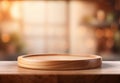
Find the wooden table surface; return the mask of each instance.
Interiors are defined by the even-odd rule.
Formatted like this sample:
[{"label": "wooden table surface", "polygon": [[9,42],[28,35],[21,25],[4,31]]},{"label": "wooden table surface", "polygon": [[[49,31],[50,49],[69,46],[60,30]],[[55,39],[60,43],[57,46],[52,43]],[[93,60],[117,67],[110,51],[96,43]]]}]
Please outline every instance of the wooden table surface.
[{"label": "wooden table surface", "polygon": [[102,66],[103,67],[95,69],[81,70],[64,70],[60,71],[56,70],[36,70],[21,68],[17,66],[17,62],[15,61],[0,61],[0,75],[120,75],[120,61],[103,61]]}]

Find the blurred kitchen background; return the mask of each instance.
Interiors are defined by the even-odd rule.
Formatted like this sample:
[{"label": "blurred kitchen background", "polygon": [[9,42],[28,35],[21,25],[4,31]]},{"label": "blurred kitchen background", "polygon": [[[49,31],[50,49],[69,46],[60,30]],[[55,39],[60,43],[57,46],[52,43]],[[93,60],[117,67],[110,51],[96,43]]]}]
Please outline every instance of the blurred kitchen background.
[{"label": "blurred kitchen background", "polygon": [[51,53],[59,53],[80,54],[97,54],[103,57],[103,60],[120,60],[120,0],[0,0],[0,60],[16,60],[17,56],[24,54]]}]

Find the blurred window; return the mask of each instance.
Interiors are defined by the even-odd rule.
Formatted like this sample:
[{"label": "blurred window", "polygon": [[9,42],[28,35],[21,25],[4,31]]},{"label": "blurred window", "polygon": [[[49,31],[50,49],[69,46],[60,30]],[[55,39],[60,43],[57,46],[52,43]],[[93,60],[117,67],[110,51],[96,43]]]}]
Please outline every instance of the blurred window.
[{"label": "blurred window", "polygon": [[22,11],[23,29],[24,37],[27,45],[27,49],[29,53],[51,53],[60,52],[64,53],[66,50],[67,40],[66,36],[67,26],[67,5],[66,1],[24,1],[21,3]]}]

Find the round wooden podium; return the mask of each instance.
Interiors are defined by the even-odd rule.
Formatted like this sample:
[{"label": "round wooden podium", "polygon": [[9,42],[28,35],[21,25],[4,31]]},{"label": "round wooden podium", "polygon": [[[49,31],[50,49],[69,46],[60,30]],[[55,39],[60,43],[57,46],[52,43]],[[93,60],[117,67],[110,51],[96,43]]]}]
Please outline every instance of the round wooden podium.
[{"label": "round wooden podium", "polygon": [[27,55],[19,56],[18,59],[18,66],[31,69],[38,69],[53,70],[69,70],[73,69],[71,70],[76,69],[89,69],[94,68],[101,67],[102,62],[102,58],[100,56],[94,55],[78,55],[62,54],[37,54],[35,55]]}]

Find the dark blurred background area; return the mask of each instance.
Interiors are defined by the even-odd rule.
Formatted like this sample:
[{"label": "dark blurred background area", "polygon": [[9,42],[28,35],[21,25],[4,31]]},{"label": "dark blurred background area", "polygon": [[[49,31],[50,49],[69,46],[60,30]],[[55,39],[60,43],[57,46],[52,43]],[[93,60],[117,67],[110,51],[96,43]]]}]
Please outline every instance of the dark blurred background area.
[{"label": "dark blurred background area", "polygon": [[16,60],[18,56],[25,54],[34,54],[41,53],[39,54],[48,53],[58,53],[81,54],[95,54],[99,55],[103,57],[103,60],[111,60],[113,61],[120,60],[120,0],[0,0],[0,60]]}]

